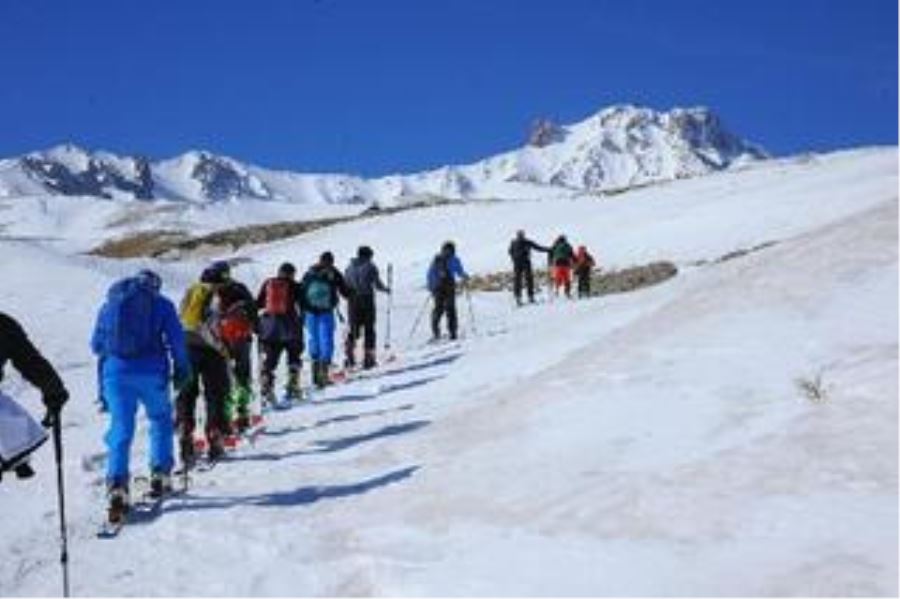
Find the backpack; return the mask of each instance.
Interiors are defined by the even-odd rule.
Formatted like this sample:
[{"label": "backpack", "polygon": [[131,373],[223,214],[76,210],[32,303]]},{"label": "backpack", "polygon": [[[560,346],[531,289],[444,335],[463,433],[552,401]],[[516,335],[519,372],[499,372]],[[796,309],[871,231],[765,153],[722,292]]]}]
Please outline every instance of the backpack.
[{"label": "backpack", "polygon": [[439,254],[435,256],[435,257],[432,263],[432,270],[434,274],[434,278],[433,279],[435,288],[443,287],[453,282],[449,264],[449,257]]},{"label": "backpack", "polygon": [[151,353],[159,347],[160,341],[158,331],[155,329],[153,315],[156,292],[143,285],[136,278],[128,278],[115,283],[109,290],[104,311],[104,323],[107,334],[104,339],[104,354],[127,358],[134,358]]},{"label": "backpack", "polygon": [[213,289],[211,285],[207,283],[196,283],[188,289],[181,303],[179,317],[183,326],[186,331],[190,331],[197,332],[209,316],[211,302],[213,298]]},{"label": "backpack", "polygon": [[573,251],[570,245],[566,242],[561,242],[554,246],[551,251],[551,255],[552,263],[557,266],[570,266],[573,256]]},{"label": "backpack", "polygon": [[307,283],[304,290],[304,297],[307,305],[314,310],[328,310],[332,309],[332,284],[321,274],[316,274],[308,279]]},{"label": "backpack", "polygon": [[245,301],[234,302],[219,318],[218,321],[219,337],[228,345],[234,345],[246,341],[251,337],[253,329],[252,323],[247,314],[247,306]]},{"label": "backpack", "polygon": [[265,306],[264,311],[270,315],[283,315],[288,314],[291,310],[292,301],[291,297],[292,285],[292,281],[281,278],[270,278],[266,284]]}]

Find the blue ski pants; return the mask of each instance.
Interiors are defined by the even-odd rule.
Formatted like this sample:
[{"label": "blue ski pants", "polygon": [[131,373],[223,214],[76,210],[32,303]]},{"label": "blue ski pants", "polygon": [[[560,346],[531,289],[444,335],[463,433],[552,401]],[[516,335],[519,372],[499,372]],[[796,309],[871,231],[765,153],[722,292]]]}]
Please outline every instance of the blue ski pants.
[{"label": "blue ski pants", "polygon": [[173,451],[173,412],[168,387],[168,378],[159,374],[129,373],[116,372],[107,374],[103,379],[104,395],[108,404],[110,420],[105,439],[108,450],[107,471],[107,483],[111,485],[127,485],[130,478],[129,466],[131,445],[134,436],[136,414],[139,403],[143,404],[149,423],[150,466],[151,472],[170,473],[174,464]]},{"label": "blue ski pants", "polygon": [[310,357],[313,361],[318,361],[327,363],[331,363],[334,351],[334,343],[335,321],[334,313],[331,311],[322,313],[314,313],[308,312],[305,317],[305,326],[308,337],[308,349]]}]

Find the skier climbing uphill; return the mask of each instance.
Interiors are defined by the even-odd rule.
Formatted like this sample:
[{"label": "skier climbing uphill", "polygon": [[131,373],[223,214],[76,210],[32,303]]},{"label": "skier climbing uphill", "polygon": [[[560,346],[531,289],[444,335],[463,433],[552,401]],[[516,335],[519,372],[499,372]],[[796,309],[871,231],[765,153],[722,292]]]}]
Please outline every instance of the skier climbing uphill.
[{"label": "skier climbing uphill", "polygon": [[[0,311],[0,381],[3,381],[5,363],[9,360],[25,379],[41,391],[46,414],[42,422],[46,428],[56,423],[62,408],[69,396],[60,378],[54,369],[31,342],[18,322]],[[4,471],[13,470],[19,478],[29,478],[35,473],[27,461],[29,457],[48,437],[41,427],[25,410],[9,397],[0,392],[0,481]]]},{"label": "skier climbing uphill", "polygon": [[522,290],[524,282],[530,304],[535,302],[534,280],[531,259],[531,250],[547,253],[551,250],[536,243],[525,236],[524,230],[519,230],[510,244],[508,252],[513,263],[514,275],[514,294],[517,305],[522,306]]},{"label": "skier climbing uphill", "polygon": [[173,304],[161,294],[161,279],[153,271],[143,270],[137,276],[123,279],[112,285],[98,315],[91,342],[92,351],[103,360],[102,382],[109,409],[109,428],[105,438],[108,451],[106,478],[109,502],[108,520],[112,523],[121,522],[128,510],[130,473],[129,456],[135,429],[135,418],[139,401],[143,405],[150,423],[149,431],[151,483],[151,493],[160,496],[171,489],[171,472],[173,465],[173,418],[168,386],[172,369],[170,361],[174,364],[174,381],[176,388],[183,388],[191,378],[191,368],[185,345],[184,334]]},{"label": "skier climbing uphill", "polygon": [[246,286],[232,278],[230,266],[227,262],[218,262],[213,265],[221,274],[222,282],[217,294],[219,319],[218,327],[222,341],[226,347],[230,370],[233,374],[233,382],[230,395],[226,398],[225,409],[225,419],[230,432],[241,432],[250,426],[249,408],[252,398],[251,357],[252,335],[257,322],[256,300]]},{"label": "skier climbing uphill", "polygon": [[440,251],[433,259],[427,273],[427,286],[432,295],[434,304],[431,317],[432,340],[440,340],[440,319],[446,314],[449,337],[452,341],[458,338],[458,320],[456,306],[456,279],[461,278],[465,283],[469,278],[456,254],[455,244],[451,241],[446,241]]},{"label": "skier climbing uphill", "polygon": [[334,266],[334,258],[331,252],[326,251],[320,257],[319,261],[311,267],[304,276],[300,284],[302,303],[308,339],[308,346],[312,367],[313,384],[320,389],[329,383],[329,372],[334,350],[335,317],[334,312],[339,302],[339,295],[349,299],[351,292],[341,274]]},{"label": "skier climbing uphill", "polygon": [[295,279],[296,269],[292,263],[286,262],[279,266],[276,276],[268,279],[262,284],[256,300],[257,308],[263,311],[260,318],[257,332],[261,355],[260,375],[260,391],[263,404],[270,407],[277,403],[274,391],[275,373],[282,353],[286,354],[288,375],[285,392],[289,400],[300,399],[300,386],[301,356],[304,348],[303,341],[303,328],[300,286]]},{"label": "skier climbing uphill", "polygon": [[216,263],[203,271],[199,281],[188,288],[181,302],[179,315],[185,331],[185,338],[194,375],[180,391],[176,401],[178,430],[181,459],[186,466],[192,464],[195,459],[194,439],[196,403],[202,388],[206,403],[206,416],[205,431],[208,459],[213,461],[224,455],[224,437],[227,431],[225,403],[230,392],[230,383],[227,358],[227,348],[220,336],[217,294],[226,282],[224,263]]},{"label": "skier climbing uphill", "polygon": [[363,369],[370,369],[376,365],[376,313],[375,290],[390,293],[390,289],[381,280],[378,268],[372,261],[374,253],[370,246],[361,246],[345,271],[344,276],[346,283],[352,291],[352,296],[348,301],[348,315],[349,323],[345,346],[345,367],[355,367],[355,346],[360,336],[364,335],[364,346]]},{"label": "skier climbing uphill", "polygon": [[591,272],[595,265],[595,261],[592,255],[589,253],[584,245],[580,245],[575,253],[573,267],[574,272],[577,279],[577,293],[579,298],[585,298],[591,296]]},{"label": "skier climbing uphill", "polygon": [[563,290],[567,298],[571,298],[572,269],[572,265],[574,258],[574,252],[565,235],[560,235],[555,241],[550,250],[550,259],[552,270],[552,277],[555,295],[558,295],[561,288]]}]

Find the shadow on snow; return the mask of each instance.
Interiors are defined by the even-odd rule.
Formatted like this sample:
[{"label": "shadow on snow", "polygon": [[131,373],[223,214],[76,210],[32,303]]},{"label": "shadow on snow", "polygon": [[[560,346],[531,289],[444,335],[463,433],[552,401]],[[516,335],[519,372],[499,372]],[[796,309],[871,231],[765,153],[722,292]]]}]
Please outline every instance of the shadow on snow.
[{"label": "shadow on snow", "polygon": [[262,436],[275,437],[280,437],[292,434],[310,431],[316,429],[326,427],[330,425],[356,421],[365,418],[380,416],[395,412],[406,411],[413,408],[414,404],[405,404],[394,408],[375,410],[353,414],[344,414],[322,419],[310,425],[292,426],[275,429],[268,429],[261,433]]},{"label": "shadow on snow", "polygon": [[166,504],[163,510],[167,513],[183,511],[194,511],[226,509],[242,506],[275,507],[292,507],[309,505],[321,500],[342,498],[365,494],[376,489],[405,480],[412,476],[421,466],[416,465],[395,470],[357,483],[300,487],[292,490],[237,497],[197,497],[190,495],[181,496],[185,500],[174,504]]},{"label": "shadow on snow", "polygon": [[381,438],[390,437],[413,432],[430,424],[430,421],[419,420],[397,425],[389,425],[369,433],[328,440],[318,440],[313,442],[314,448],[310,449],[303,449],[280,453],[269,452],[243,456],[236,456],[229,458],[229,462],[250,461],[279,461],[301,456],[336,452]]}]

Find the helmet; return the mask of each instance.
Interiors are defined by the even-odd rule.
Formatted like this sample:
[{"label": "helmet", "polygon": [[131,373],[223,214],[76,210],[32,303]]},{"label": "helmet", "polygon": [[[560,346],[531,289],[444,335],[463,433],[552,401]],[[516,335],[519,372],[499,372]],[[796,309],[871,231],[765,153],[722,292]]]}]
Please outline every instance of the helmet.
[{"label": "helmet", "polygon": [[320,259],[320,264],[333,265],[334,261],[334,256],[330,251],[326,251],[321,254]]},{"label": "helmet", "polygon": [[149,269],[143,269],[138,272],[136,276],[141,285],[152,289],[157,292],[161,290],[162,285],[162,281],[159,275],[155,272]]},{"label": "helmet", "polygon": [[217,261],[212,263],[210,269],[217,274],[220,278],[225,279],[230,278],[230,264],[226,261]]},{"label": "helmet", "polygon": [[442,245],[441,252],[448,254],[455,254],[455,244],[451,241],[447,241]]},{"label": "helmet", "polygon": [[371,247],[364,245],[358,248],[357,255],[361,259],[370,259],[373,257],[374,253]]},{"label": "helmet", "polygon": [[221,282],[221,275],[217,272],[210,266],[204,269],[201,274],[200,278],[200,282],[213,284]]},{"label": "helmet", "polygon": [[279,266],[277,276],[291,278],[295,277],[296,270],[295,266],[289,262],[284,262]]}]

